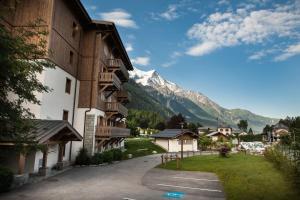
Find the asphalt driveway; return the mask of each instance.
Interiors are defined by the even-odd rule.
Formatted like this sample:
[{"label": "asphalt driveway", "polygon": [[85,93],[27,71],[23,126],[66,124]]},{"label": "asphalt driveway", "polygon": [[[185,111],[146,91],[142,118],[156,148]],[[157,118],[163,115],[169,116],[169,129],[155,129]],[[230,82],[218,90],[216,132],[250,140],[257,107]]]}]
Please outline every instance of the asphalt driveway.
[{"label": "asphalt driveway", "polygon": [[53,177],[47,179],[38,183],[24,186],[11,192],[0,195],[0,200],[53,200],[75,199],[120,200],[137,200],[184,199],[189,200],[198,199],[224,199],[222,189],[216,177],[212,174],[188,172],[171,171],[159,169],[151,169],[160,163],[160,155],[152,155],[150,156],[142,157],[124,161],[115,164],[99,167],[85,167],[75,168]]}]

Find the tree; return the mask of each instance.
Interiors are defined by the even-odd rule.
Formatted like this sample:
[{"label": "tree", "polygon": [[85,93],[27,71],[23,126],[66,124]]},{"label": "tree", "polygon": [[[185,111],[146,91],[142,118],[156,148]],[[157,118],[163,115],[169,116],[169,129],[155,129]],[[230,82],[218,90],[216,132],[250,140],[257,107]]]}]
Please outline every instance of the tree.
[{"label": "tree", "polygon": [[162,131],[163,130],[167,127],[166,126],[164,122],[160,122],[156,124],[155,129]]},{"label": "tree", "polygon": [[248,124],[247,120],[240,120],[238,124],[237,125],[239,129],[246,132],[247,130]]},{"label": "tree", "polygon": [[191,131],[195,133],[198,133],[198,126],[199,128],[198,124],[192,123],[188,123],[187,128]]},{"label": "tree", "polygon": [[207,148],[208,147],[212,145],[212,139],[210,137],[203,135],[204,136],[200,136],[199,139],[199,145],[201,149],[202,150],[206,150]]},{"label": "tree", "polygon": [[253,135],[254,134],[252,128],[250,128],[248,132],[249,135]]},{"label": "tree", "polygon": [[[41,59],[47,57],[48,51],[46,48],[46,40],[44,39],[48,32],[44,30],[38,25],[43,21],[39,20],[38,21],[27,26],[31,28],[14,28],[14,34],[4,26],[0,24],[0,109],[0,140],[7,139],[15,141],[18,144],[23,147],[33,143],[35,136],[29,133],[32,128],[31,118],[34,118],[34,114],[30,110],[23,107],[24,103],[40,104],[40,101],[35,97],[36,93],[48,92],[50,89],[42,84],[37,77],[44,69],[53,67],[53,65],[45,59]],[[0,20],[4,17],[0,16]]]},{"label": "tree", "polygon": [[183,123],[184,127],[182,128],[186,128],[187,127],[186,120],[182,115],[180,112],[178,115],[173,115],[169,120],[168,122],[167,120],[167,128],[172,129],[180,129],[181,127],[180,123]]},{"label": "tree", "polygon": [[272,132],[272,127],[271,126],[267,124],[267,125],[264,127],[263,132],[264,135],[268,135],[269,132]]},{"label": "tree", "polygon": [[149,120],[148,119],[144,119],[144,118],[140,120],[139,124],[140,128],[145,129],[149,127]]}]

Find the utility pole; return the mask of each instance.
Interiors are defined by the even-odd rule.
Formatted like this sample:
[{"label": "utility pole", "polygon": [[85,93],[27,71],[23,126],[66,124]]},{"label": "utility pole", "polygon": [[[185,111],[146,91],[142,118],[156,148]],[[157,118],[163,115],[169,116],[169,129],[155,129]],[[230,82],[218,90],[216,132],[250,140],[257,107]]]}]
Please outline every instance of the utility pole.
[{"label": "utility pole", "polygon": [[182,122],[180,123],[181,127],[181,161],[183,158],[183,129],[184,123]]}]

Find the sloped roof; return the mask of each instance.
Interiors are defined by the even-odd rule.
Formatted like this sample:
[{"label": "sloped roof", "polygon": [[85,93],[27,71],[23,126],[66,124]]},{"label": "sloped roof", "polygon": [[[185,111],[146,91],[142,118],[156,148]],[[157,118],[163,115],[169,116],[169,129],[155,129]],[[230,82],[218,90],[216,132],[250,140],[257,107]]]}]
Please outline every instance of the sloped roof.
[{"label": "sloped roof", "polygon": [[98,30],[107,31],[108,29],[113,33],[112,35],[118,40],[117,44],[120,48],[124,63],[128,70],[133,70],[133,67],[126,50],[124,46],[114,22],[107,21],[101,20],[94,20],[91,18],[83,5],[80,0],[64,0],[67,4],[74,12],[81,22],[83,27],[88,28],[92,28]]},{"label": "sloped roof", "polygon": [[189,130],[185,129],[181,130],[182,129],[166,129],[156,134],[154,134],[150,137],[159,138],[176,138],[182,135],[186,134],[190,134],[194,137],[198,137],[199,136],[195,133]]},{"label": "sloped roof", "polygon": [[83,139],[81,135],[74,129],[68,121],[62,120],[45,120],[35,119],[37,120],[33,120],[34,130],[31,132],[36,135],[36,139],[39,143],[43,143],[45,142],[57,134],[63,131],[63,134],[69,136],[69,141],[80,141]]},{"label": "sloped roof", "polygon": [[210,137],[221,134],[222,135],[226,137],[228,137],[226,135],[220,132],[216,131],[212,132],[206,135],[206,136]]},{"label": "sloped roof", "polygon": [[273,129],[282,129],[289,130],[289,128],[285,125],[281,123],[278,123],[274,125]]}]

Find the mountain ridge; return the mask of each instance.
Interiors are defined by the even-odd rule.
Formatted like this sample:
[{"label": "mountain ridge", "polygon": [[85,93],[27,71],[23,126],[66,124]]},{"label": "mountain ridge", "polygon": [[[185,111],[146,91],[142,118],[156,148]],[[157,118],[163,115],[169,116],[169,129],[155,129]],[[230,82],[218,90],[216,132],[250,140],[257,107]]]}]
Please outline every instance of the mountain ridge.
[{"label": "mountain ridge", "polygon": [[[150,98],[155,102],[159,102],[161,109],[166,108],[170,113],[175,114],[180,112],[186,116],[187,120],[201,122],[205,125],[212,126],[217,126],[217,123],[231,126],[236,128],[236,125],[240,119],[248,119],[249,127],[260,132],[266,124],[272,124],[277,123],[278,119],[261,116],[247,110],[239,108],[233,109],[228,109],[221,106],[200,92],[184,89],[175,83],[164,78],[155,70],[145,71],[135,68],[130,73],[130,77],[131,81],[129,83],[131,86],[130,93],[133,90],[143,90],[148,94],[143,94],[144,97]],[[132,103],[130,107],[136,107]],[[137,96],[135,98],[143,98]]]}]

